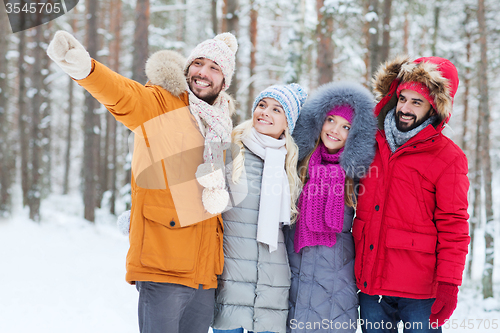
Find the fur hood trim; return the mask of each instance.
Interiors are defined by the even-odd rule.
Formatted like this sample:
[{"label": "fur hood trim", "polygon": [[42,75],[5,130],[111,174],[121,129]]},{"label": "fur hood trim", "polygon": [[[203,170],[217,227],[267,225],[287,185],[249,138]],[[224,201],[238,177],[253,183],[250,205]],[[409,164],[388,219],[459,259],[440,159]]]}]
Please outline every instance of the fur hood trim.
[{"label": "fur hood trim", "polygon": [[[187,91],[188,87],[184,71],[184,67],[186,60],[182,55],[177,52],[169,50],[163,50],[157,52],[150,56],[146,63],[145,70],[150,84],[157,85],[170,92],[173,96],[178,97],[183,93]],[[229,107],[230,115],[235,114],[235,103],[234,98],[222,90],[220,94],[225,94],[229,102]]]},{"label": "fur hood trim", "polygon": [[180,54],[174,51],[167,50],[163,50],[155,53],[147,60],[145,68],[146,74],[151,84],[160,86],[168,91],[174,96],[178,97],[189,88],[183,71],[183,67],[186,59]]},{"label": "fur hood trim", "polygon": [[[398,56],[393,60],[382,64],[372,80],[373,89],[377,99],[379,101],[390,93],[395,93],[393,82],[396,78],[399,82],[409,82],[414,81],[422,83],[429,88],[430,94],[434,99],[437,111],[442,120],[448,121],[451,115],[454,95],[458,86],[458,76],[455,67],[446,59],[435,57],[421,58],[411,62],[409,56]],[[397,103],[397,98],[391,98],[385,111],[392,109]],[[385,117],[385,112],[382,112],[382,116]]]},{"label": "fur hood trim", "polygon": [[292,136],[299,148],[299,161],[301,161],[312,152],[319,137],[327,114],[336,106],[349,105],[354,111],[353,119],[344,150],[340,158],[340,163],[347,176],[356,179],[360,179],[366,174],[375,154],[375,136],[377,128],[376,120],[373,113],[374,99],[371,93],[365,88],[359,84],[350,82],[332,82],[322,86],[307,100],[302,109]]}]

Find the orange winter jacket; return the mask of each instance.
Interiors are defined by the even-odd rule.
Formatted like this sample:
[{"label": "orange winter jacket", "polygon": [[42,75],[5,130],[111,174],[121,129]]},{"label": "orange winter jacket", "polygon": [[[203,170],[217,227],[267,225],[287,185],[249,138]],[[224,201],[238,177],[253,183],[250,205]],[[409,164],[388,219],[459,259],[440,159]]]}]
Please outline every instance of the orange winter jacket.
[{"label": "orange winter jacket", "polygon": [[[223,229],[221,215],[207,215],[197,223],[182,227],[172,193],[178,184],[190,184],[193,193],[186,193],[185,189],[178,192],[177,196],[183,196],[195,206],[201,206],[201,191],[194,177],[198,165],[203,163],[203,149],[204,139],[197,122],[188,109],[189,100],[179,55],[164,50],[163,59],[151,57],[148,76],[150,80],[145,86],[119,75],[93,59],[91,73],[87,78],[76,81],[109,110],[115,118],[135,133],[134,144],[134,156],[132,164],[132,203],[129,234],[130,246],[126,262],[126,280],[133,285],[137,281],[148,281],[179,284],[195,288],[202,284],[204,289],[217,287],[217,275],[222,273],[224,256],[222,251]],[[154,158],[153,139],[158,144],[171,145],[175,156]],[[151,120],[174,112],[182,117],[167,118],[168,127],[157,128],[156,134],[151,128]],[[163,81],[158,79],[158,73],[164,73]],[[163,61],[170,56],[178,57],[170,61]],[[162,141],[155,134],[168,139]],[[173,71],[181,76],[170,75]],[[155,71],[151,76],[151,67]],[[139,151],[142,144],[143,150]]]}]

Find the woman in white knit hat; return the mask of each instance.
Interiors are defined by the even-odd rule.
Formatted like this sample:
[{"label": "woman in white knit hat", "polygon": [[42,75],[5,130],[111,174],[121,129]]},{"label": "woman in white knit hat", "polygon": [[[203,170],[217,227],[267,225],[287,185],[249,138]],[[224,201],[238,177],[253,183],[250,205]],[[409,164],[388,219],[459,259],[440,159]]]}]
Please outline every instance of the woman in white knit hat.
[{"label": "woman in white knit hat", "polygon": [[213,325],[214,333],[243,333],[244,328],[250,332],[285,332],[288,309],[288,294],[290,283],[290,273],[284,239],[281,227],[290,224],[296,212],[295,202],[298,196],[300,181],[297,174],[298,149],[291,135],[301,108],[307,96],[302,87],[297,84],[271,86],[260,93],[255,100],[253,107],[253,117],[235,128],[232,133],[232,154],[226,154],[226,174],[232,208],[223,213],[224,227],[224,250],[225,264],[216,294],[216,311]]}]

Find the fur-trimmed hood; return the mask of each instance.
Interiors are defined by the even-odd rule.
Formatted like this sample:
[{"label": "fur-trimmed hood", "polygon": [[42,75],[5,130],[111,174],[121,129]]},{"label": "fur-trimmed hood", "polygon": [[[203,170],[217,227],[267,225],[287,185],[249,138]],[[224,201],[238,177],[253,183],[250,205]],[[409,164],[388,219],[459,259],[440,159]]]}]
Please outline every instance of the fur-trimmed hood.
[{"label": "fur-trimmed hood", "polygon": [[333,82],[321,86],[306,102],[301,111],[292,136],[299,148],[299,163],[314,150],[316,141],[319,137],[328,112],[336,106],[349,105],[354,111],[353,119],[344,150],[340,158],[340,163],[348,176],[354,179],[362,178],[372,162],[375,152],[376,119],[373,113],[374,99],[371,93],[361,85],[350,82]]},{"label": "fur-trimmed hood", "polygon": [[388,111],[395,107],[397,103],[396,89],[399,83],[415,81],[422,83],[429,88],[430,96],[434,98],[437,113],[446,124],[451,116],[454,96],[457,90],[459,82],[457,70],[453,64],[447,59],[436,57],[424,57],[411,61],[409,56],[400,56],[381,65],[373,79],[372,84],[377,100],[381,102],[376,108],[375,113],[379,121],[379,127],[383,125],[383,121]]},{"label": "fur-trimmed hood", "polygon": [[[184,67],[186,60],[182,55],[177,52],[169,50],[163,50],[157,52],[150,56],[145,65],[145,71],[150,84],[157,85],[170,92],[173,96],[178,97],[183,93],[187,91],[188,86],[184,72]],[[235,104],[233,98],[225,92],[221,91],[221,94],[225,94],[230,102],[229,107],[231,116],[235,111]]]}]

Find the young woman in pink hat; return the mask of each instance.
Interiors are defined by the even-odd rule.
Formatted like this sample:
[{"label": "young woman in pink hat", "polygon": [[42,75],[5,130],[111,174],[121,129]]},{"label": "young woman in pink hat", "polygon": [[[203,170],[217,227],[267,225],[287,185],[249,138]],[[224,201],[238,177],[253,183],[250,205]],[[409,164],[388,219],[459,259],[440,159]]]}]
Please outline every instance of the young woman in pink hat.
[{"label": "young woman in pink hat", "polygon": [[293,135],[299,148],[299,174],[304,186],[298,201],[298,216],[296,224],[287,234],[286,241],[292,275],[292,281],[290,291],[288,332],[355,332],[358,315],[358,304],[357,289],[354,276],[354,245],[351,228],[356,200],[357,180],[365,175],[374,155],[376,124],[373,112],[373,96],[363,87],[354,83],[338,82],[322,86],[305,104],[300,115]]}]

